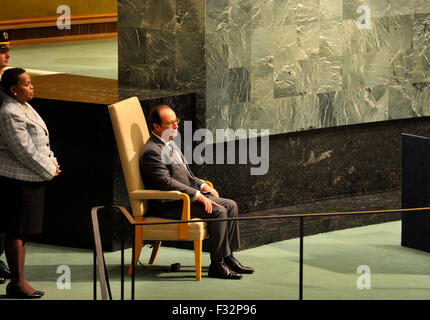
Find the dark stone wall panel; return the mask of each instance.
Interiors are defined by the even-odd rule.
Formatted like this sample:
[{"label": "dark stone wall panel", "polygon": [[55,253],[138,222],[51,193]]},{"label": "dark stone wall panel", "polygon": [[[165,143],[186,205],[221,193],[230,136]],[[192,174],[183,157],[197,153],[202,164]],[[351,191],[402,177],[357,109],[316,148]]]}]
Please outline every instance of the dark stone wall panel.
[{"label": "dark stone wall panel", "polygon": [[[314,130],[300,133],[282,134],[270,136],[270,167],[268,173],[262,176],[250,176],[251,165],[235,165],[195,166],[195,170],[201,176],[213,182],[222,195],[236,200],[243,214],[254,211],[292,205],[299,203],[346,195],[364,194],[401,188],[401,133],[409,133],[430,136],[430,117],[417,119],[401,120]],[[236,159],[239,151],[239,142],[236,140]],[[208,167],[214,168],[206,171]]]}]

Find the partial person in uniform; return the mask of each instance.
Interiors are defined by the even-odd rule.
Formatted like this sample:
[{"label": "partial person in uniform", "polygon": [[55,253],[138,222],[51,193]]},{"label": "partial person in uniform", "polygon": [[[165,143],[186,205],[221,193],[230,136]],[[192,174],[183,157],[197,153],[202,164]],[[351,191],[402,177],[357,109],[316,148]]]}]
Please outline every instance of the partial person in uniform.
[{"label": "partial person in uniform", "polygon": [[[8,66],[10,55],[9,51],[10,49],[10,43],[8,40],[8,32],[0,30],[0,81],[4,70]],[[5,279],[10,279],[10,271],[5,263],[0,259],[0,285],[6,281]],[[4,250],[4,239],[5,235],[0,232],[0,258],[3,254]],[[0,87],[0,107],[3,100],[4,100],[5,94],[1,86]],[[1,225],[1,220],[0,223]]]},{"label": "partial person in uniform", "polygon": [[[9,53],[10,47],[10,43],[8,40],[8,33],[5,31],[1,31],[0,29],[0,80],[5,68],[8,67],[10,56],[10,51]],[[5,96],[5,92],[1,87],[0,89],[0,105],[3,100],[4,100]]]},{"label": "partial person in uniform", "polygon": [[[150,126],[152,133],[142,150],[140,157],[140,167],[142,178],[146,188],[162,190],[176,190],[188,194],[192,200],[190,207],[191,211],[191,217],[206,218],[230,218],[238,216],[238,208],[235,201],[219,197],[218,192],[193,174],[184,160],[183,154],[173,140],[177,133],[179,121],[174,111],[168,105],[160,105],[152,109],[149,118]],[[237,221],[208,222],[208,229],[211,252],[211,262],[207,276],[226,279],[241,279],[244,273],[253,273],[254,269],[241,265],[232,252],[240,248],[239,226]],[[182,201],[170,201],[150,200],[148,215],[180,220],[182,209]],[[177,160],[170,163],[163,158],[165,150]]]},{"label": "partial person in uniform", "polygon": [[0,232],[5,233],[5,251],[11,274],[11,280],[6,289],[6,297],[11,298],[41,298],[45,293],[34,289],[27,280],[24,271],[28,237],[42,233],[45,190],[46,183],[61,172],[50,146],[48,130],[43,120],[28,102],[33,98],[34,92],[30,77],[22,68],[13,68],[5,71],[2,77],[1,84],[7,95],[0,108],[0,193],[2,197],[2,209],[0,213]]}]

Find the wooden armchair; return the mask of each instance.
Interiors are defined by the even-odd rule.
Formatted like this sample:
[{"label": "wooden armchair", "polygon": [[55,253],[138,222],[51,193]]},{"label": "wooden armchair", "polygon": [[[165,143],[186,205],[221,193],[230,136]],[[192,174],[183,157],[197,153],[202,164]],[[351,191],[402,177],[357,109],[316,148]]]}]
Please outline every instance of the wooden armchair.
[{"label": "wooden armchair", "polygon": [[[137,222],[145,222],[150,223],[167,221],[171,222],[175,220],[152,217],[145,217],[145,213],[148,208],[148,199],[175,199],[183,201],[183,207],[181,220],[190,220],[190,199],[187,194],[175,191],[145,190],[139,168],[139,159],[140,153],[144,145],[149,138],[150,134],[140,103],[136,96],[108,106],[113,127],[127,188],[132,210],[132,214]],[[202,240],[207,238],[208,234],[205,222],[139,226],[136,227],[135,243],[136,252],[131,263],[135,265],[140,255],[144,240],[154,240],[155,242],[149,262],[149,264],[153,264],[155,260],[157,253],[163,240],[180,241],[194,241],[196,273],[196,280],[201,281],[201,270]],[[130,275],[132,265],[130,265],[129,273]]]}]

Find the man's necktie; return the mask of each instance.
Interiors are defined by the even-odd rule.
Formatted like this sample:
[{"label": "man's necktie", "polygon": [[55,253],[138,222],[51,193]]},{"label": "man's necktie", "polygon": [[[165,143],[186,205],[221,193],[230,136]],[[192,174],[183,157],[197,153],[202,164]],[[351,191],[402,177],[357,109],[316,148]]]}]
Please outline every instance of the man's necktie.
[{"label": "man's necktie", "polygon": [[191,175],[191,171],[190,170],[184,161],[181,150],[178,147],[173,141],[171,141],[167,144],[170,149],[171,147],[171,154],[169,154],[174,161],[174,162],[178,164],[182,164],[187,170]]}]

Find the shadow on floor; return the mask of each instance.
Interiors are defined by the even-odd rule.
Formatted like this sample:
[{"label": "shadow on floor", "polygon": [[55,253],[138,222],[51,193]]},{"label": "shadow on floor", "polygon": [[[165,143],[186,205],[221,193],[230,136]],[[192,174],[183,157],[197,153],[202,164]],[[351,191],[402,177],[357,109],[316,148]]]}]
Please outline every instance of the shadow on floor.
[{"label": "shadow on floor", "polygon": [[[170,271],[170,266],[158,265],[137,265],[135,273],[135,280],[156,281],[168,281],[181,280],[179,281],[190,280],[195,281],[195,265],[185,266],[181,266],[180,270],[174,271]],[[109,280],[120,281],[121,277],[121,266],[119,265],[117,266],[108,268],[108,272]],[[207,266],[202,266],[202,278],[207,277],[208,268]],[[127,275],[128,269],[128,264],[125,268],[125,281],[132,278]]]}]

